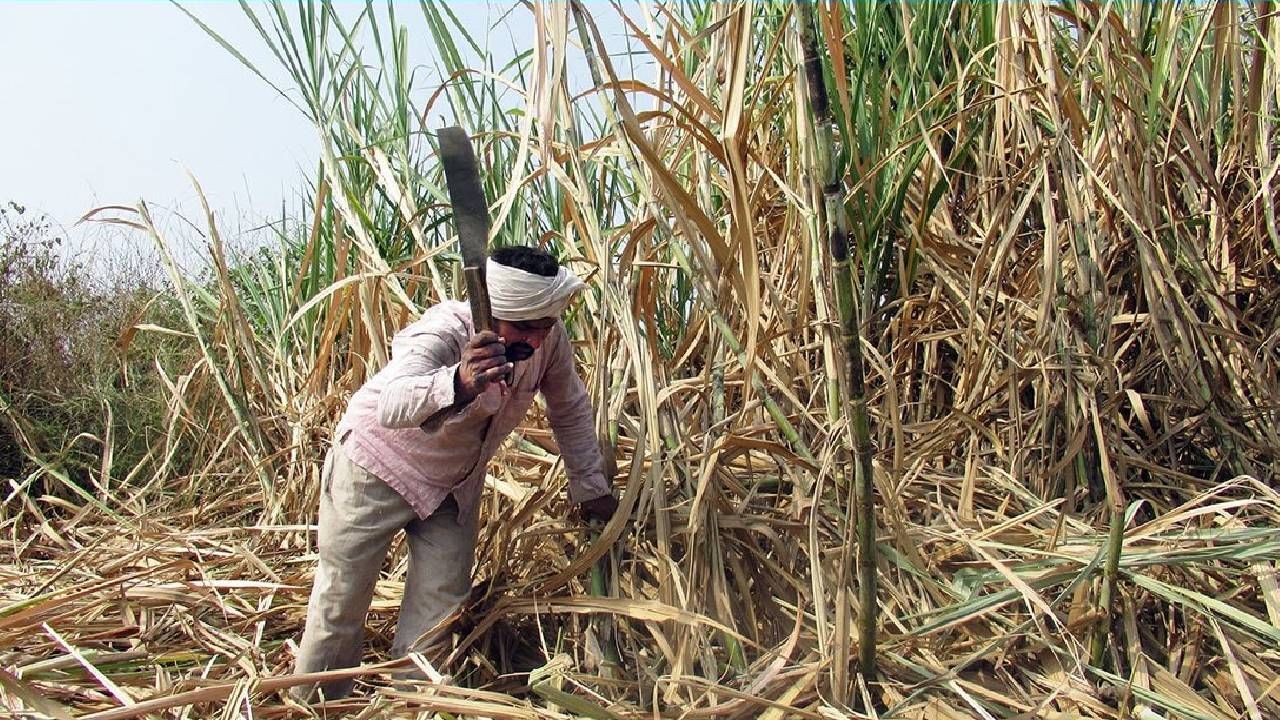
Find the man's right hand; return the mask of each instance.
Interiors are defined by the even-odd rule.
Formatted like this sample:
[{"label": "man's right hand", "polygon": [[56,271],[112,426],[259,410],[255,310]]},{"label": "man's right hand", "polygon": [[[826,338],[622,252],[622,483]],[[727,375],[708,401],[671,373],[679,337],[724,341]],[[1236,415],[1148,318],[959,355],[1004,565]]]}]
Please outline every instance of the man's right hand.
[{"label": "man's right hand", "polygon": [[505,344],[497,334],[489,331],[483,331],[472,336],[463,350],[461,359],[454,377],[455,404],[460,405],[469,403],[481,394],[490,383],[503,380],[514,366],[507,361]]}]

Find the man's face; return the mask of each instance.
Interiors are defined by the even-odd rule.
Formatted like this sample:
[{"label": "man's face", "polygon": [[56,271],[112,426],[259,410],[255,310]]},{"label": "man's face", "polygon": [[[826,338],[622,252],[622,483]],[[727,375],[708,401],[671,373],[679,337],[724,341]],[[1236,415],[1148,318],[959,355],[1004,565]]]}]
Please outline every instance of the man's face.
[{"label": "man's face", "polygon": [[511,362],[527,360],[541,344],[556,323],[556,318],[541,318],[532,320],[516,321],[496,320],[498,334],[505,339],[507,359]]}]

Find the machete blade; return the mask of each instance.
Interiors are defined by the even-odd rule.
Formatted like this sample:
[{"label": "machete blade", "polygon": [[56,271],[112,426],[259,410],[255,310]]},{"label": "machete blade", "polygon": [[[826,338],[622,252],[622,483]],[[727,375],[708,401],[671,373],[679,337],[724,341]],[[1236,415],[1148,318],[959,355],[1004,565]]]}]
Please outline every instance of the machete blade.
[{"label": "machete blade", "polygon": [[491,330],[493,326],[485,279],[489,223],[487,203],[481,183],[478,166],[469,137],[461,127],[447,127],[438,131],[439,151],[453,212],[454,225],[457,232],[474,324],[477,331]]}]

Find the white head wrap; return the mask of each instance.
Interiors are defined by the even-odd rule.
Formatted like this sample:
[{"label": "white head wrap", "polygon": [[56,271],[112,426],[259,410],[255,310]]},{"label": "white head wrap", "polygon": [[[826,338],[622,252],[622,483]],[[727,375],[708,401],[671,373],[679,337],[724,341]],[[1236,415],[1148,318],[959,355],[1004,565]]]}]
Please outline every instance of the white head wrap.
[{"label": "white head wrap", "polygon": [[586,288],[584,282],[562,265],[557,274],[551,277],[543,276],[501,264],[489,259],[486,266],[486,278],[492,314],[495,318],[510,321],[522,321],[559,316],[568,306],[575,295]]}]

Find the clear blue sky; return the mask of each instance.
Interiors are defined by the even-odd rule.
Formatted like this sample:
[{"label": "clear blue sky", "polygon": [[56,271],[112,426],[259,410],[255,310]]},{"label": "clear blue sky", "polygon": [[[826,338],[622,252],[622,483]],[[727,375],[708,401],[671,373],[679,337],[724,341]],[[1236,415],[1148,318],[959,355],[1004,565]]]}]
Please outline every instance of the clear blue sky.
[{"label": "clear blue sky", "polygon": [[[5,67],[3,89],[5,111],[0,114],[0,202],[12,200],[46,212],[68,227],[91,207],[102,204],[133,204],[141,197],[161,207],[195,208],[184,167],[201,181],[216,207],[237,214],[272,213],[300,179],[299,168],[309,165],[317,147],[314,133],[303,116],[214,42],[178,9],[165,2],[0,2],[0,67]],[[194,3],[191,8],[230,39],[261,55],[260,44],[236,3]]]},{"label": "clear blue sky", "polygon": [[[185,174],[188,168],[200,181],[218,213],[245,228],[264,218],[278,218],[282,199],[290,197],[317,160],[316,133],[300,113],[217,44],[168,1],[43,2],[0,0],[0,99],[0,204],[11,200],[45,212],[68,228],[88,209],[103,204],[132,205],[143,198],[156,207],[198,216],[198,206]],[[236,2],[183,2],[186,7],[227,38],[286,88],[284,77]],[[478,34],[515,2],[468,2],[450,3]],[[513,25],[489,36],[495,52],[510,58],[512,43],[528,43],[515,35],[531,32],[527,11],[517,9]],[[422,18],[415,1],[401,12],[407,22]],[[430,53],[428,39],[418,35],[411,44],[418,53]],[[432,68],[430,54],[410,59]],[[601,4],[596,13],[603,20],[613,11]],[[86,231],[70,230],[73,238]],[[357,13],[362,3],[349,6]]]}]

